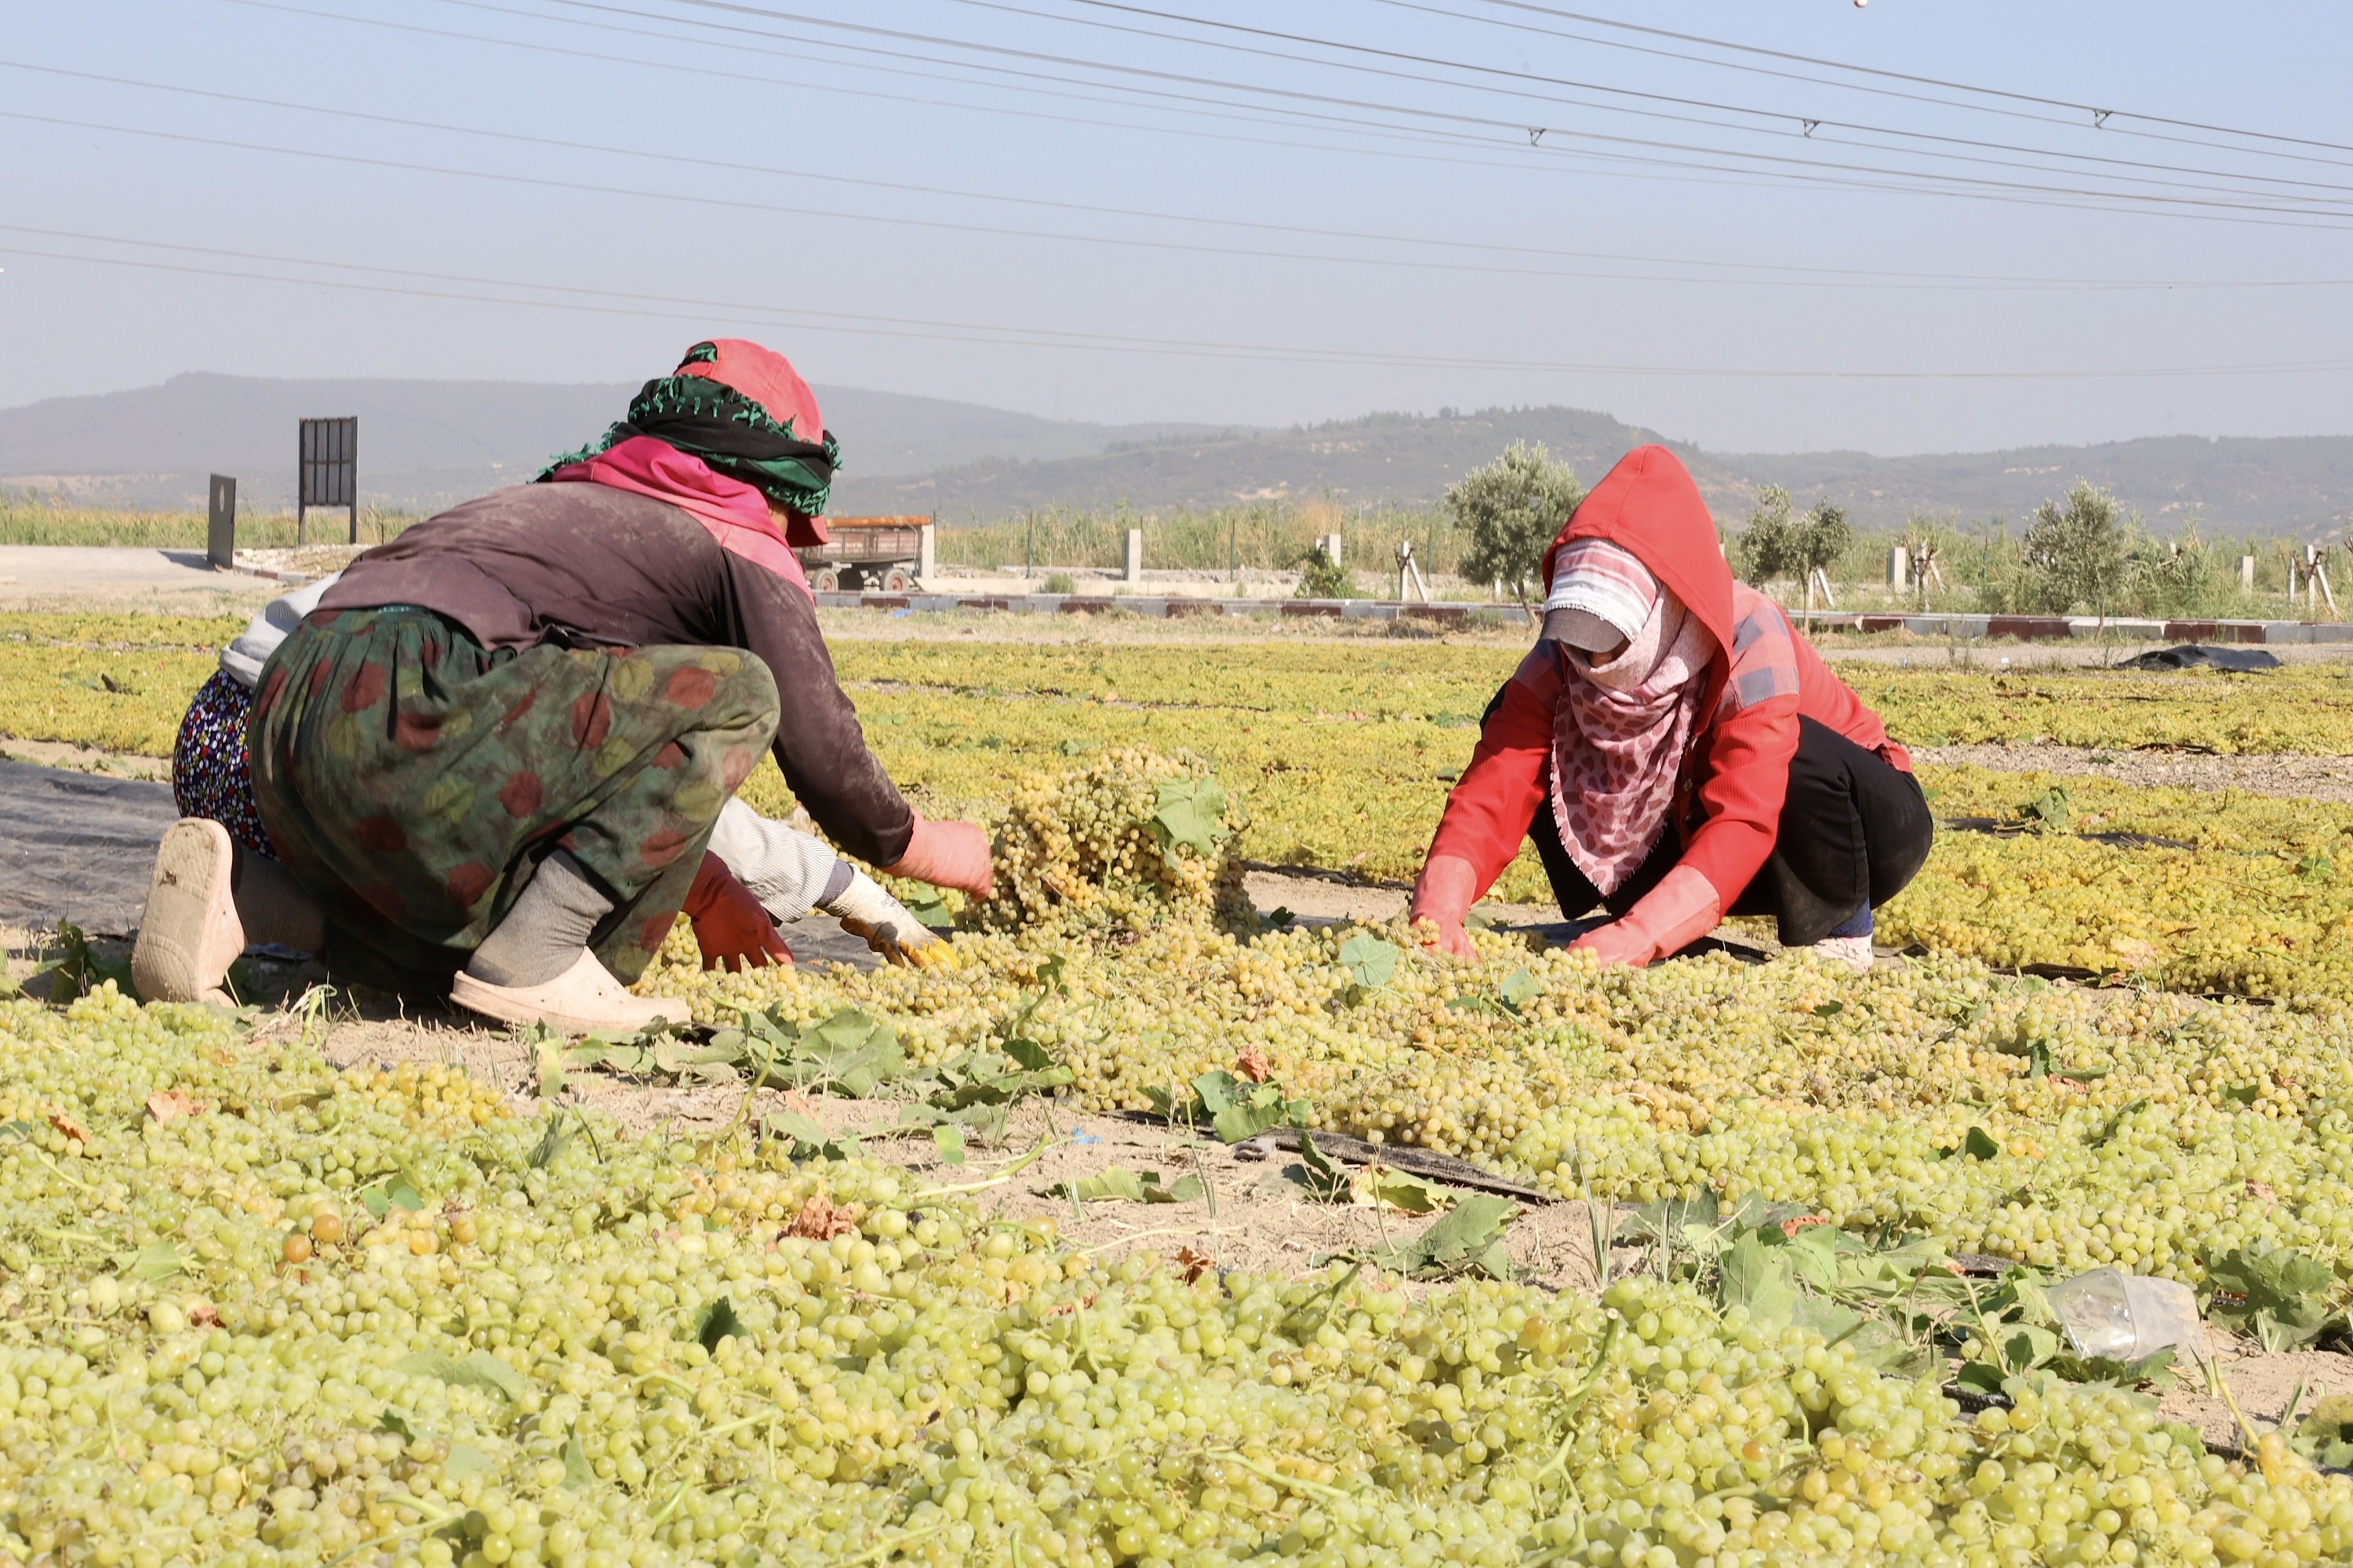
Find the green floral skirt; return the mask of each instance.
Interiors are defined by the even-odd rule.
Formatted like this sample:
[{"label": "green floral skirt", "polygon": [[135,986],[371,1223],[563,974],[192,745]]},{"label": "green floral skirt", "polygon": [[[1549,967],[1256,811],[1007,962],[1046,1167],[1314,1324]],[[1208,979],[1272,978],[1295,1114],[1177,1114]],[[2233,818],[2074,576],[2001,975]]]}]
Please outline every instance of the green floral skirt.
[{"label": "green floral skirt", "polygon": [[758,657],[735,650],[679,645],[603,652],[556,647],[486,651],[459,624],[428,610],[398,607],[313,614],[285,641],[262,673],[248,735],[255,798],[273,847],[327,913],[327,967],[340,978],[394,990],[446,995],[450,979],[505,915],[544,854],[568,850],[615,903],[591,947],[617,978],[634,980],[668,932],[691,883],[717,814],[767,747],[779,718],[774,678]]}]

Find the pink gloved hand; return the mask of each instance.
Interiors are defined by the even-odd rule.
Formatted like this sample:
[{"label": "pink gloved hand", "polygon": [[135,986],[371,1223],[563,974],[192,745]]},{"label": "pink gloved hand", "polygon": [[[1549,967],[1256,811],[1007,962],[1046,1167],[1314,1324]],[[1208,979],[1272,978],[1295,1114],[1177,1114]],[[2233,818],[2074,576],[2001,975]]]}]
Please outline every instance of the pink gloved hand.
[{"label": "pink gloved hand", "polygon": [[916,813],[908,847],[899,861],[881,869],[888,874],[902,876],[962,891],[976,898],[987,897],[993,890],[993,864],[987,834],[976,825],[959,821],[932,821]]},{"label": "pink gloved hand", "polygon": [[1675,952],[1713,929],[1721,917],[1721,905],[1713,885],[1695,868],[1679,865],[1620,918],[1585,933],[1569,945],[1571,949],[1592,952],[1601,966],[1624,964],[1641,967]]},{"label": "pink gloved hand", "polygon": [[1463,959],[1477,957],[1464,929],[1464,919],[1477,895],[1477,872],[1470,861],[1455,855],[1434,855],[1427,861],[1416,883],[1408,917],[1409,924],[1428,924],[1435,927],[1434,943],[1441,952]]}]

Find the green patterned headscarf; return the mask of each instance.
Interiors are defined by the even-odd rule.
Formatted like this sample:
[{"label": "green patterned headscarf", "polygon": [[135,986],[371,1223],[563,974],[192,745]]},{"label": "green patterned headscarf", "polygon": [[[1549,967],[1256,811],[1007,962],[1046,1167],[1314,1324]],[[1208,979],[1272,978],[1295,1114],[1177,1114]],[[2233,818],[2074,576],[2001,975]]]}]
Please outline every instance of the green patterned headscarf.
[{"label": "green patterned headscarf", "polygon": [[[781,421],[761,401],[716,376],[724,367],[715,344],[696,344],[676,374],[648,382],[628,406],[628,416],[589,446],[553,458],[539,478],[545,479],[561,468],[586,461],[625,440],[640,436],[653,438],[702,461],[713,470],[754,486],[773,500],[812,517],[824,513],[839,458],[839,446],[829,432],[819,431],[816,442],[803,439],[790,412]],[[813,412],[813,400],[786,366],[786,374]]]}]

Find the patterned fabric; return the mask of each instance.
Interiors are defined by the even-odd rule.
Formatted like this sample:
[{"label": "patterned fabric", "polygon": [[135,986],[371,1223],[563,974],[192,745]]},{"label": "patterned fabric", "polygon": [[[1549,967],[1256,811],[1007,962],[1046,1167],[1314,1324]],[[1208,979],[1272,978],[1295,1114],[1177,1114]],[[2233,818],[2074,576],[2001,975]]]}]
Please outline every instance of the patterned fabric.
[{"label": "patterned fabric", "polygon": [[172,782],[176,805],[181,816],[206,818],[221,823],[241,848],[275,859],[255,803],[247,751],[248,721],[252,704],[252,693],[225,671],[216,673],[198,691],[184,718],[174,747]]},{"label": "patterned fabric", "polygon": [[627,418],[586,448],[552,459],[542,479],[635,437],[651,437],[700,459],[717,471],[752,485],[776,502],[810,516],[824,512],[839,457],[838,442],[818,428],[814,397],[782,356],[741,340],[695,344],[672,376],[648,382],[629,405]]},{"label": "patterned fabric", "polygon": [[807,595],[810,591],[801,564],[770,514],[767,499],[753,486],[717,472],[701,460],[649,437],[638,436],[621,442],[578,463],[570,464],[543,476],[551,482],[592,482],[661,500],[693,515],[723,548],[786,580]]},{"label": "patterned fabric", "polygon": [[1653,585],[1652,607],[1622,653],[1605,665],[1594,665],[1577,650],[1563,648],[1560,656],[1570,667],[1554,708],[1552,806],[1564,845],[1579,870],[1605,895],[1612,893],[1641,866],[1663,828],[1699,705],[1700,677],[1715,648],[1704,627],[1672,595]]},{"label": "patterned fabric", "polygon": [[328,913],[327,966],[341,976],[393,990],[446,991],[449,979],[512,906],[540,858],[555,846],[569,850],[617,906],[592,937],[591,948],[618,979],[635,980],[668,933],[692,882],[718,812],[768,746],[779,716],[775,682],[760,660],[735,650],[670,645],[610,652],[540,647],[487,652],[455,623],[425,610],[398,608],[319,612],[290,635],[265,670],[252,731],[254,789],[262,820],[283,861]]},{"label": "patterned fabric", "polygon": [[[1549,633],[1554,615],[1566,611],[1598,621],[1617,634],[1588,644],[1605,648],[1619,641],[1631,641],[1650,618],[1662,590],[1655,577],[1633,554],[1603,539],[1584,537],[1563,546],[1555,556],[1550,588],[1544,606]],[[1586,641],[1572,639],[1577,646],[1588,646]]]}]

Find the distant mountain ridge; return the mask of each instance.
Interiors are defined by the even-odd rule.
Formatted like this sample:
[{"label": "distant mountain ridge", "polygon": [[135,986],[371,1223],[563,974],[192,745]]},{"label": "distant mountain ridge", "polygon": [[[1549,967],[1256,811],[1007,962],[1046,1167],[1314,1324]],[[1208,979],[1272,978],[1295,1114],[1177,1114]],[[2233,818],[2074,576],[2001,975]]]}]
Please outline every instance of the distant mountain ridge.
[{"label": "distant mountain ridge", "polygon": [[[584,445],[622,415],[638,385],[354,379],[293,380],[188,373],[150,388],[48,399],[0,411],[0,483],[57,487],[100,504],[202,507],[209,471],[236,475],[249,504],[273,508],[292,498],[297,421],[303,417],[359,417],[359,477],[364,502],[414,510],[438,507],[535,475],[549,456]],[[1097,452],[1114,442],[1180,435],[1211,427],[1173,423],[1110,426],[1054,420],[956,401],[848,387],[816,387],[826,421],[843,440],[846,480],[918,472],[997,455],[1047,461]]]},{"label": "distant mountain ridge", "polygon": [[[2086,446],[1890,457],[1851,451],[1745,455],[1707,450],[1597,412],[1556,407],[1370,416],[1286,429],[1192,424],[1107,425],[1050,419],[946,399],[820,386],[819,401],[845,449],[836,513],[926,513],[956,522],[1051,506],[1165,509],[1326,497],[1342,506],[1426,504],[1515,440],[1543,443],[1591,483],[1630,445],[1663,440],[1685,461],[1719,518],[1743,518],[1762,485],[1780,483],[1805,503],[1826,494],[1865,527],[1897,526],[1909,513],[2018,519],[2080,477],[2111,489],[2164,532],[2193,521],[2210,533],[2320,535],[2341,529],[2353,511],[2353,436],[2270,438],[2160,437]],[[549,455],[586,441],[622,412],[633,386],[379,380],[278,380],[193,373],[153,387],[0,408],[0,484],[55,486],[100,504],[201,507],[206,471],[237,474],[248,505],[272,509],[291,497],[295,420],[305,415],[358,415],[362,496],[370,503],[426,511],[534,474]]]}]

